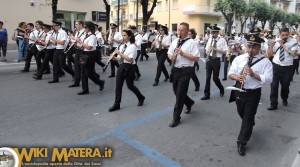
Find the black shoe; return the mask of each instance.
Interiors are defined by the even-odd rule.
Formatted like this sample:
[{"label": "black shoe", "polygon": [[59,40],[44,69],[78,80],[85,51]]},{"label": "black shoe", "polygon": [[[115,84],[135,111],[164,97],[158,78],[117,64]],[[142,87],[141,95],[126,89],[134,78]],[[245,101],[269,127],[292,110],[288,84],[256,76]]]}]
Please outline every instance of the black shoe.
[{"label": "black shoe", "polygon": [[33,78],[37,80],[41,80],[43,78],[40,76],[34,76]]},{"label": "black shoe", "polygon": [[297,70],[296,74],[299,75],[299,72]]},{"label": "black shoe", "polygon": [[39,73],[35,73],[32,75],[36,76],[39,76]]},{"label": "black shoe", "polygon": [[64,77],[66,75],[64,74],[60,74],[59,77]]},{"label": "black shoe", "polygon": [[223,97],[224,95],[224,89],[223,87],[220,91],[220,97]]},{"label": "black shoe", "polygon": [[140,61],[143,61],[143,59],[140,59]]},{"label": "black shoe", "polygon": [[51,74],[51,72],[49,71],[45,71],[44,74]]},{"label": "black shoe", "polygon": [[194,102],[189,106],[187,106],[185,111],[183,111],[187,114],[189,114],[191,111],[191,109],[194,104]]},{"label": "black shoe", "polygon": [[136,76],[135,81],[138,81],[141,76],[140,74]]},{"label": "black shoe", "polygon": [[108,76],[108,78],[116,77],[114,76],[116,75],[112,75]]},{"label": "black shoe", "polygon": [[89,94],[89,91],[82,91],[76,94],[81,95]]},{"label": "black shoe", "polygon": [[101,81],[99,86],[99,90],[102,91],[104,88],[105,81]]},{"label": "black shoe", "polygon": [[154,82],[153,85],[153,86],[157,86],[158,84],[158,82]]},{"label": "black shoe", "polygon": [[146,60],[150,59],[149,58],[149,56],[146,56]]},{"label": "black shoe", "polygon": [[199,87],[197,87],[196,86],[195,91],[199,91]]},{"label": "black shoe", "polygon": [[171,128],[178,126],[180,124],[180,120],[172,120],[170,124],[169,123],[169,127],[173,127]]},{"label": "black shoe", "polygon": [[271,110],[276,110],[277,108],[277,106],[271,106],[273,105],[270,106],[266,109]]},{"label": "black shoe", "polygon": [[19,70],[24,73],[26,72],[29,72],[29,70]]},{"label": "black shoe", "polygon": [[120,109],[120,104],[116,104],[116,103],[111,107],[109,108],[109,112],[112,112]]},{"label": "black shoe", "polygon": [[209,95],[205,95],[200,99],[202,100],[206,100],[210,99],[210,96]]},{"label": "black shoe", "polygon": [[227,79],[227,78],[223,78],[222,81],[228,80]]},{"label": "black shoe", "polygon": [[75,87],[79,87],[80,85],[75,83],[74,84],[67,86],[70,88]]},{"label": "black shoe", "polygon": [[283,100],[282,103],[283,106],[287,106],[288,104],[287,100]]},{"label": "black shoe", "polygon": [[138,106],[142,106],[144,102],[145,98],[144,96],[143,98],[139,99],[139,101],[137,105]]},{"label": "black shoe", "polygon": [[60,81],[56,80],[51,80],[53,81],[48,81],[48,83],[58,83]]},{"label": "black shoe", "polygon": [[169,80],[169,76],[168,78],[166,78],[165,77],[164,82],[167,82]]},{"label": "black shoe", "polygon": [[244,145],[239,144],[237,147],[237,150],[240,156],[245,156],[246,152],[246,149]]}]

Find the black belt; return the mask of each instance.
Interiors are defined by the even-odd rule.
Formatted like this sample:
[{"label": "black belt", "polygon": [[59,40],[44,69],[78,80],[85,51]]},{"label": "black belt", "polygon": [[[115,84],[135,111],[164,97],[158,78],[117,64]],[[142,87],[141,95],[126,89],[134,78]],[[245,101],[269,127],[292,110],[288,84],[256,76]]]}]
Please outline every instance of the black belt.
[{"label": "black belt", "polygon": [[220,57],[212,58],[212,56],[209,56],[208,59],[211,60],[216,60],[220,59]]},{"label": "black belt", "polygon": [[176,70],[181,70],[192,69],[194,67],[189,66],[185,67],[186,66],[181,67],[180,68],[178,67],[172,67]]},{"label": "black belt", "polygon": [[251,93],[261,91],[261,88],[256,88],[258,89],[242,89],[246,91],[245,93]]}]

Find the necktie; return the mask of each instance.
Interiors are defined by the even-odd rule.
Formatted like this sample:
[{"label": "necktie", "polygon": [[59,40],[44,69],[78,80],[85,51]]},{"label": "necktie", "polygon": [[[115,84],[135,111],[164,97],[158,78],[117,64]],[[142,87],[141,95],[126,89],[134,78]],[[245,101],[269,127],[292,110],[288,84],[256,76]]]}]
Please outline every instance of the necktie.
[{"label": "necktie", "polygon": [[[124,54],[124,53],[126,49],[127,45],[125,44],[121,53]],[[121,56],[120,61],[121,64],[124,63],[124,60]]]},{"label": "necktie", "polygon": [[[280,46],[280,50],[279,59],[280,61],[284,61],[285,59],[285,52],[283,48],[283,47]],[[285,41],[282,43],[284,44],[287,42]]]},{"label": "necktie", "polygon": [[254,57],[253,56],[249,56],[247,65],[250,67]]},{"label": "necktie", "polygon": [[160,36],[159,46],[158,50],[161,50],[162,49],[162,45],[163,35]]},{"label": "necktie", "polygon": [[[218,51],[214,50],[212,52],[212,59],[218,58],[217,57],[217,52]],[[217,46],[217,42],[214,38],[213,40],[213,48],[216,48]]]}]

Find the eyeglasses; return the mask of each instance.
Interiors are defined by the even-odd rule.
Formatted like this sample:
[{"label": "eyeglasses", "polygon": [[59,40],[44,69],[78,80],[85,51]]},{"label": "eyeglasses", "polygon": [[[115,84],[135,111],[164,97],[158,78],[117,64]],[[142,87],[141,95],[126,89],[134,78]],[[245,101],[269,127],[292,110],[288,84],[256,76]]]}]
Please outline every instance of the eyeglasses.
[{"label": "eyeglasses", "polygon": [[129,36],[127,35],[121,35],[124,36]]}]

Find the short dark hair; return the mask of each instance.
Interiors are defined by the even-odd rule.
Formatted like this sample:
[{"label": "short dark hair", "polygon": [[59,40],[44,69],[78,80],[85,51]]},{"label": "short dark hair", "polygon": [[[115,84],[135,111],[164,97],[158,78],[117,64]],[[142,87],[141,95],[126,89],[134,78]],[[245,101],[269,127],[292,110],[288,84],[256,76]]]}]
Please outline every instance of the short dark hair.
[{"label": "short dark hair", "polygon": [[130,43],[135,43],[135,37],[131,30],[123,30],[123,32],[125,32],[130,38],[129,39]]},{"label": "short dark hair", "polygon": [[189,29],[189,24],[185,22],[182,22],[178,25],[182,25],[188,28],[186,29]]},{"label": "short dark hair", "polygon": [[3,22],[1,20],[0,23],[1,24],[3,25]]},{"label": "short dark hair", "polygon": [[32,23],[28,23],[26,24],[32,27],[34,27],[34,24]]},{"label": "short dark hair", "polygon": [[77,20],[74,22],[77,22],[82,25],[84,25],[84,22],[81,20]]},{"label": "short dark hair", "polygon": [[26,25],[26,23],[24,22],[20,22],[19,25],[20,28],[22,25]]},{"label": "short dark hair", "polygon": [[43,25],[43,22],[40,20],[39,20],[34,23],[38,23],[39,25]]},{"label": "short dark hair", "polygon": [[168,31],[167,28],[161,28],[164,32],[167,36],[168,35]]},{"label": "short dark hair", "polygon": [[289,29],[287,28],[281,28],[280,30],[280,34],[281,32],[285,32],[289,33]]},{"label": "short dark hair", "polygon": [[94,34],[95,32],[95,28],[94,23],[90,21],[87,21],[84,23],[87,28],[91,30],[90,31]]}]

